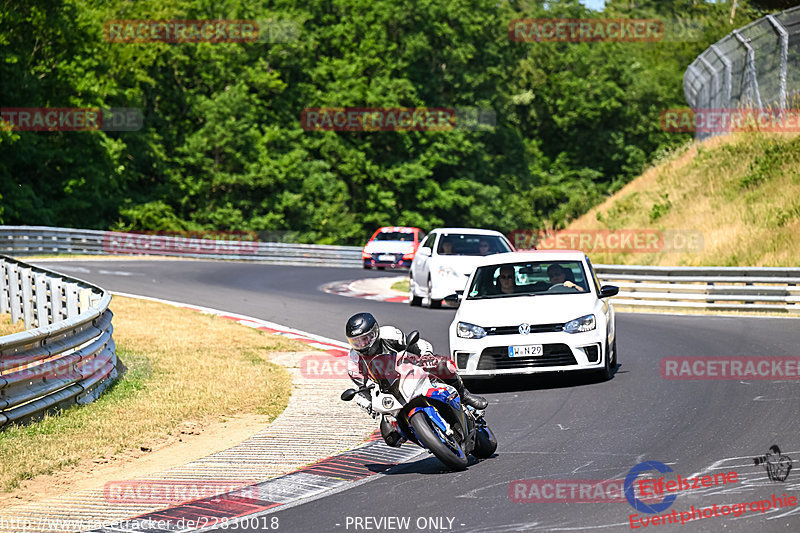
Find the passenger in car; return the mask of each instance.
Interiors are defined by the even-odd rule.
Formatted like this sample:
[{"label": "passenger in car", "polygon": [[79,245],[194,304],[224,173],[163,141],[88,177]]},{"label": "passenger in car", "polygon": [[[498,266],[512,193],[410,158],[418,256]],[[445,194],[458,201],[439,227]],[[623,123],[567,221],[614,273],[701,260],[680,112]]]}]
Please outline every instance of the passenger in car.
[{"label": "passenger in car", "polygon": [[440,243],[438,253],[441,255],[454,255],[453,247],[453,243],[449,240],[442,239]]},{"label": "passenger in car", "polygon": [[514,267],[510,265],[507,265],[500,268],[500,271],[498,277],[500,293],[511,294],[515,293],[517,288],[516,281],[515,271]]}]

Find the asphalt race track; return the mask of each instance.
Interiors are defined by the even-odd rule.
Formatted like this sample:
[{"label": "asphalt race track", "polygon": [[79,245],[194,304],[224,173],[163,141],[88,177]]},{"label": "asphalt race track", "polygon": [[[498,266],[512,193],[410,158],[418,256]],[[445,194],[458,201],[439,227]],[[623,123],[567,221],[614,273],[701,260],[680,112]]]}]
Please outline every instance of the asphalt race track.
[{"label": "asphalt race track", "polygon": [[[433,456],[401,466],[352,489],[269,514],[264,525],[278,524],[277,531],[455,531],[478,532],[533,531],[631,531],[630,515],[655,516],[635,511],[628,502],[512,502],[509,486],[515,480],[623,480],[631,468],[643,461],[659,461],[673,468],[665,479],[737,471],[737,483],[682,492],[666,514],[698,508],[748,503],[783,495],[800,497],[800,383],[796,381],[734,380],[672,381],[660,378],[659,359],[669,356],[800,356],[800,321],[776,318],[737,318],[636,314],[617,314],[620,365],[612,381],[599,383],[589,377],[563,376],[484,381],[470,386],[491,400],[486,416],[499,441],[497,454],[460,473],[447,472]],[[431,310],[400,304],[346,298],[317,290],[325,282],[398,274],[350,269],[277,266],[231,262],[126,260],[124,261],[35,262],[110,289],[189,303],[249,315],[343,341],[344,320],[357,311],[372,311],[381,323],[392,323],[406,331],[416,328],[443,353],[447,347],[447,328],[454,314],[452,309]],[[706,518],[681,525],[635,525],[648,531],[800,532],[800,505],[762,512],[748,508],[744,514]],[[765,454],[774,443],[795,463],[786,481],[770,481],[763,466],[756,466],[752,458]]]}]

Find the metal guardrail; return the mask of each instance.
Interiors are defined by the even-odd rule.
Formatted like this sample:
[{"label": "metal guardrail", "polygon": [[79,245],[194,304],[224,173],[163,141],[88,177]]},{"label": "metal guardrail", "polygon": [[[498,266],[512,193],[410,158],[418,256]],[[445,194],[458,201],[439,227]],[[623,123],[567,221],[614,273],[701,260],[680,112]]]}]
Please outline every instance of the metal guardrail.
[{"label": "metal guardrail", "polygon": [[[766,311],[791,314],[800,313],[800,268],[716,267],[671,267],[595,265],[598,276],[606,282],[620,286],[620,294],[613,299],[618,304],[639,307],[675,309],[699,309],[721,311]],[[21,255],[59,253],[161,255],[198,258],[251,260],[277,264],[328,266],[361,268],[360,247],[255,242],[251,241],[227,241],[99,231],[27,226],[0,226],[0,252]]]},{"label": "metal guardrail", "polygon": [[[684,76],[684,90],[687,101],[692,109],[736,110],[741,108],[774,109],[789,109],[800,96],[800,7],[795,7],[779,13],[765,17],[731,33],[703,52],[688,68]],[[696,138],[701,139],[714,134],[697,131]]]},{"label": "metal guardrail", "polygon": [[112,296],[107,291],[85,282],[0,255],[0,313],[10,313],[12,324],[23,320],[28,330],[0,337],[0,429],[10,423],[19,423],[35,417],[52,408],[92,402],[117,376],[117,361],[113,338],[112,313],[108,308]]},{"label": "metal guardrail", "polygon": [[248,260],[278,264],[346,267],[361,266],[360,248],[348,246],[316,245],[235,240],[197,239],[175,236],[59,228],[40,226],[0,226],[0,253],[18,256],[50,254],[79,254],[102,255],[108,254],[141,255],[156,255],[198,258]]},{"label": "metal guardrail", "polygon": [[603,282],[619,286],[621,292],[612,300],[615,304],[642,307],[677,309],[697,309],[719,311],[763,311],[800,315],[800,268],[732,267],[667,267],[647,266],[595,265],[597,275]]}]

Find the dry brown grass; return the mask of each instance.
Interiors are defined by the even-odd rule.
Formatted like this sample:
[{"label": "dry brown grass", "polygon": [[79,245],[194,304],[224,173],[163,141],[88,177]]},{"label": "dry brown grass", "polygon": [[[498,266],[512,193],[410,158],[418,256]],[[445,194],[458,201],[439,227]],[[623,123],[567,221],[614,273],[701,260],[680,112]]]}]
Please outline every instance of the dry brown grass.
[{"label": "dry brown grass", "polygon": [[118,356],[129,369],[124,377],[98,400],[86,406],[72,408],[28,426],[10,428],[0,433],[0,491],[13,490],[23,480],[57,471],[61,468],[151,449],[180,433],[186,423],[214,423],[233,415],[262,414],[274,419],[286,406],[291,390],[291,379],[285,369],[267,361],[270,351],[309,350],[304,344],[239,325],[232,321],[158,303],[115,296],[112,302],[114,333]]},{"label": "dry brown grass", "polygon": [[651,169],[570,225],[569,229],[626,229],[693,230],[701,232],[704,246],[699,253],[589,253],[595,263],[706,266],[795,266],[800,264],[800,137],[796,134],[765,134],[743,133],[686,146],[665,162]]},{"label": "dry brown grass", "polygon": [[7,335],[20,332],[25,330],[24,323],[22,320],[18,321],[15,325],[11,323],[11,316],[8,314],[0,314],[0,336]]}]

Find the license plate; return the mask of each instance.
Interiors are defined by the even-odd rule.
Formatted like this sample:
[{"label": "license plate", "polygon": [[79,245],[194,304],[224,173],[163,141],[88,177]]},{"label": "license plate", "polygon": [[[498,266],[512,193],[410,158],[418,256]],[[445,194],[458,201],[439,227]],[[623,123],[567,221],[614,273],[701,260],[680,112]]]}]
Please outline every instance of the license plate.
[{"label": "license plate", "polygon": [[393,255],[379,255],[378,258],[379,261],[387,261],[392,262],[395,260],[395,256]]},{"label": "license plate", "polygon": [[522,346],[511,346],[508,348],[509,352],[509,357],[534,357],[543,355],[543,345],[526,345]]}]

